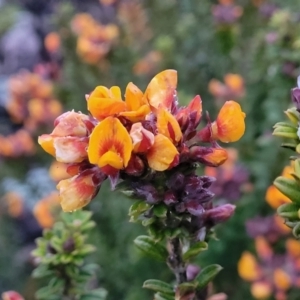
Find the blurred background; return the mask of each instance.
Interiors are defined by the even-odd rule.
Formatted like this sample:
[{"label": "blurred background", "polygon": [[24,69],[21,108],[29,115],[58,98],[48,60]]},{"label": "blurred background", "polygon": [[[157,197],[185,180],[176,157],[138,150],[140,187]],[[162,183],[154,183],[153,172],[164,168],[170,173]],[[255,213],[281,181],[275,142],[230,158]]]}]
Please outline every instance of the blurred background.
[{"label": "blurred background", "polygon": [[[64,111],[73,109],[87,113],[85,95],[99,85],[109,86],[118,85],[123,89],[130,80],[144,90],[154,74],[168,68],[177,69],[179,78],[178,90],[180,103],[184,105],[198,94],[202,97],[204,110],[209,110],[213,120],[225,100],[238,100],[246,114],[246,134],[238,143],[231,145],[229,160],[222,168],[204,168],[202,172],[217,177],[214,187],[216,203],[229,202],[237,205],[235,216],[216,230],[217,239],[210,242],[209,250],[200,255],[197,263],[203,267],[212,263],[219,263],[224,269],[217,277],[212,288],[214,292],[225,292],[230,300],[251,299],[300,299],[300,244],[292,239],[290,232],[275,215],[276,207],[287,200],[271,186],[274,179],[288,163],[289,151],[280,148],[280,140],[272,137],[272,126],[284,118],[284,112],[290,105],[290,89],[295,86],[300,72],[300,8],[298,0],[228,0],[210,1],[188,0],[68,0],[0,0],[0,293],[11,289],[17,290],[30,300],[40,283],[29,277],[34,267],[30,255],[35,239],[40,236],[43,228],[51,227],[59,210],[55,187],[57,182],[65,176],[63,169],[36,144],[38,135],[52,132],[54,119]],[[172,274],[161,264],[144,257],[135,249],[132,240],[144,231],[143,227],[128,222],[128,210],[131,201],[115,193],[110,193],[110,187],[106,184],[89,206],[97,223],[91,239],[98,249],[91,259],[102,266],[97,275],[99,285],[108,290],[108,299],[120,300],[151,299],[151,293],[140,288],[147,278],[159,278],[166,281],[172,280]],[[260,270],[259,274],[254,273],[253,265]]]}]

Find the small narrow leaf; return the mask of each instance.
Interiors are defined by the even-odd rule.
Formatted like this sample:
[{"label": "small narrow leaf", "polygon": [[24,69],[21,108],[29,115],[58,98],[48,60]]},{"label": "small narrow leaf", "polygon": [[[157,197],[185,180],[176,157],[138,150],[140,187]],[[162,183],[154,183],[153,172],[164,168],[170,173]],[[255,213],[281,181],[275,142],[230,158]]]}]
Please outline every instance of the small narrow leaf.
[{"label": "small narrow leaf", "polygon": [[134,241],[135,245],[142,251],[146,254],[153,257],[159,260],[164,261],[167,259],[168,255],[168,253],[166,249],[161,245],[157,243],[151,238],[148,236],[138,236]]},{"label": "small narrow leaf", "polygon": [[278,189],[280,191],[289,198],[295,203],[300,205],[300,184],[295,181],[295,180],[287,178],[281,176],[277,178],[276,178],[274,182],[274,184]]},{"label": "small narrow leaf", "polygon": [[159,205],[155,205],[153,211],[154,215],[158,217],[159,218],[161,218],[166,217],[168,209],[166,205],[164,204],[157,204]]},{"label": "small narrow leaf", "polygon": [[169,295],[160,293],[156,293],[154,296],[154,300],[174,300],[174,296]]},{"label": "small narrow leaf", "polygon": [[222,267],[220,265],[214,264],[215,265],[210,265],[204,268],[199,274],[196,279],[198,283],[197,287],[200,288],[204,288],[208,283],[212,281],[217,274],[222,270]]},{"label": "small narrow leaf", "polygon": [[298,213],[299,207],[299,206],[293,203],[285,203],[287,204],[282,204],[282,205],[278,207],[277,211],[278,215],[284,218],[286,218],[291,221],[299,219]]},{"label": "small narrow leaf", "polygon": [[202,241],[194,243],[183,255],[183,258],[185,261],[190,259],[196,256],[203,251],[207,250],[208,248],[208,246],[206,242],[200,242]]},{"label": "small narrow leaf", "polygon": [[153,279],[149,279],[144,282],[143,287],[144,288],[150,289],[156,291],[154,292],[159,292],[163,294],[174,295],[175,295],[172,285],[169,284],[159,280]]}]

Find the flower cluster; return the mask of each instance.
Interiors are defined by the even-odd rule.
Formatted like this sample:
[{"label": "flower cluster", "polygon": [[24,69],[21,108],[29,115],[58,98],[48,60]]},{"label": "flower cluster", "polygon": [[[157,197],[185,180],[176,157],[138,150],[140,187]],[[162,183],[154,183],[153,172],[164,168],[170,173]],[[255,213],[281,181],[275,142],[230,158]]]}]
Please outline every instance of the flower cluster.
[{"label": "flower cluster", "polygon": [[51,124],[56,117],[62,112],[62,107],[59,101],[54,98],[53,91],[53,86],[51,82],[44,79],[37,74],[26,71],[22,71],[11,77],[9,81],[9,91],[10,97],[6,105],[6,109],[10,115],[13,122],[18,124],[22,124],[28,131],[33,132],[42,125],[46,125]]},{"label": "flower cluster", "polygon": [[300,288],[300,278],[299,274],[300,268],[300,243],[292,239],[288,239],[285,244],[286,250],[286,254],[282,255],[275,254],[269,244],[264,237],[260,236],[255,239],[255,246],[258,257],[258,261],[254,255],[249,252],[244,252],[238,263],[238,271],[240,276],[245,280],[251,282],[251,290],[252,296],[256,299],[266,299],[273,295],[274,295],[276,300],[287,300],[287,292],[293,287]]},{"label": "flower cluster", "polygon": [[235,5],[233,0],[219,0],[219,4],[214,6],[213,5],[212,13],[216,23],[222,25],[230,25],[234,23],[241,17],[243,13],[243,9],[241,6]]},{"label": "flower cluster", "polygon": [[[150,222],[155,213],[163,217],[164,226],[176,227],[180,224],[196,230],[207,224],[212,226],[229,218],[233,212],[234,206],[227,204],[214,208],[212,204],[213,193],[208,189],[214,180],[213,177],[196,175],[196,169],[199,164],[217,167],[227,160],[227,151],[218,145],[217,140],[232,142],[241,138],[245,129],[244,119],[245,115],[241,110],[240,105],[233,101],[227,101],[219,112],[216,121],[210,122],[202,129],[197,129],[202,117],[202,101],[198,95],[185,107],[179,107],[176,90],[177,82],[177,72],[173,70],[166,70],[154,76],[144,93],[132,83],[127,84],[124,102],[120,88],[116,86],[109,88],[98,86],[86,97],[88,109],[91,115],[69,111],[57,118],[53,132],[39,137],[39,142],[45,151],[54,156],[60,162],[65,164],[65,169],[71,178],[62,180],[58,183],[61,205],[64,211],[76,210],[88,204],[98,192],[103,181],[109,177],[113,187],[121,181],[125,194],[144,200],[142,205],[137,204],[131,215],[134,220],[136,212],[143,212],[143,217]],[[176,215],[182,216],[175,220]],[[168,223],[172,219],[172,224]]]},{"label": "flower cluster", "polygon": [[239,99],[243,97],[245,93],[244,82],[243,78],[241,76],[237,74],[233,74],[229,73],[224,76],[224,83],[221,82],[215,79],[213,79],[209,82],[209,86],[208,87],[209,91],[217,100],[217,101],[222,103],[231,99]]},{"label": "flower cluster", "polygon": [[78,37],[77,42],[77,52],[81,59],[86,62],[90,64],[96,64],[107,55],[111,48],[114,42],[118,38],[119,32],[118,27],[114,24],[103,25],[99,23],[90,15],[86,13],[82,13],[75,15],[72,21],[72,28],[74,32]]}]

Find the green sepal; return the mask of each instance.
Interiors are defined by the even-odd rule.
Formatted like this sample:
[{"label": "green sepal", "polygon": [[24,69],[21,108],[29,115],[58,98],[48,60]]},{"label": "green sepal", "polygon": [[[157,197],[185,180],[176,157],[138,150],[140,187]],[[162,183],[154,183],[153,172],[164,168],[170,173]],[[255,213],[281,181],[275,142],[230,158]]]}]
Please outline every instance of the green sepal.
[{"label": "green sepal", "polygon": [[287,204],[283,204],[278,207],[277,210],[278,215],[289,220],[295,220],[299,219],[298,210],[299,210],[299,206],[293,203],[285,203]]},{"label": "green sepal", "polygon": [[294,162],[294,170],[298,177],[300,178],[300,159],[296,159]]},{"label": "green sepal", "polygon": [[143,288],[145,288],[150,289],[163,294],[172,295],[174,296],[175,294],[172,285],[162,281],[154,279],[148,279],[150,280],[146,280],[143,284]]},{"label": "green sepal", "polygon": [[161,261],[166,261],[168,254],[167,250],[161,245],[155,242],[151,237],[147,236],[139,236],[134,240],[134,244],[142,251],[146,254],[153,257],[154,258]]},{"label": "green sepal", "polygon": [[277,128],[275,124],[274,128],[273,135],[276,136],[287,138],[296,139],[298,139],[297,130],[298,129],[292,126],[293,125],[287,126],[278,126]]},{"label": "green sepal", "polygon": [[293,235],[295,236],[295,238],[299,239],[300,237],[300,222],[298,222],[294,227],[292,231]]},{"label": "green sepal", "polygon": [[300,184],[294,180],[292,179],[286,178],[282,176],[275,178],[274,184],[278,189],[281,192],[286,196],[293,202],[300,205]]},{"label": "green sepal", "polygon": [[297,108],[292,108],[288,109],[284,112],[289,119],[293,124],[298,125],[299,119],[299,114],[296,109]]},{"label": "green sepal", "polygon": [[197,256],[197,255],[203,251],[207,250],[208,248],[208,244],[205,242],[200,241],[193,244],[183,255],[183,259],[186,261],[192,258]]},{"label": "green sepal", "polygon": [[217,274],[223,269],[220,265],[214,264],[206,267],[199,273],[196,279],[197,283],[197,288],[204,288],[208,283],[212,281]]}]

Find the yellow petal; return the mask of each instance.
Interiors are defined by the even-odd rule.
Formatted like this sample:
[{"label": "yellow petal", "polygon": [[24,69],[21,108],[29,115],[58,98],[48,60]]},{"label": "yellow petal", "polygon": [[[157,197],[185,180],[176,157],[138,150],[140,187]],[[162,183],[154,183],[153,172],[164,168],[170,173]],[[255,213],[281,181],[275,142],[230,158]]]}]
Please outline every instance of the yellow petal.
[{"label": "yellow petal", "polygon": [[168,169],[176,158],[177,155],[178,157],[178,152],[176,148],[173,144],[168,138],[161,134],[159,134],[155,136],[154,143],[153,145],[147,154],[147,158],[149,166],[153,169],[157,171],[164,171]]},{"label": "yellow petal", "polygon": [[182,136],[182,133],[179,125],[175,117],[169,112],[165,109],[161,108],[158,109],[157,118],[157,128],[158,132],[169,138],[173,143],[177,143],[181,140]]},{"label": "yellow petal", "polygon": [[219,113],[216,122],[212,123],[212,128],[213,138],[218,139],[225,143],[238,141],[243,135],[245,131],[245,113],[241,109],[240,105],[236,102],[232,101],[226,101]]},{"label": "yellow petal", "polygon": [[38,142],[44,150],[45,151],[51,155],[55,157],[54,139],[53,138],[51,135],[47,134],[44,134],[38,137]]},{"label": "yellow petal", "polygon": [[256,260],[254,256],[249,252],[245,251],[240,259],[238,263],[238,270],[239,276],[243,279],[247,281],[253,281],[259,279],[260,275],[260,270]]},{"label": "yellow petal", "polygon": [[177,70],[165,70],[156,75],[150,82],[145,92],[144,96],[148,101],[150,105],[154,110],[158,109],[161,105],[166,108],[170,109],[176,92],[177,82]]},{"label": "yellow petal", "polygon": [[143,98],[143,92],[135,85],[131,82],[127,85],[125,95],[125,101],[127,105],[128,110],[133,111],[138,110],[144,103],[145,105]]},{"label": "yellow petal", "polygon": [[[126,129],[118,119],[112,117],[108,117],[97,125],[94,129],[90,137],[88,149],[88,155],[89,161],[93,164],[103,167],[103,161],[110,162],[107,164],[113,167],[117,165],[119,170],[127,166],[129,159],[130,159],[133,147],[131,139],[129,134]],[[120,165],[120,159],[123,162]],[[107,154],[104,158],[101,157]],[[114,153],[115,155],[111,154]]]}]

